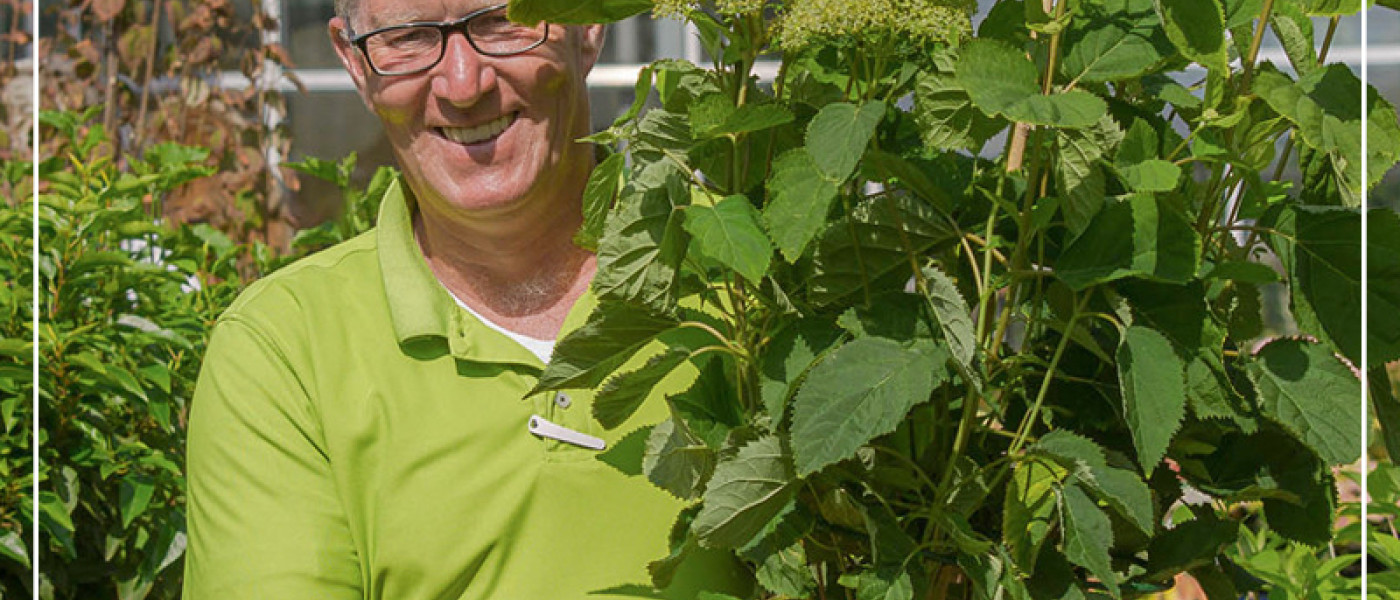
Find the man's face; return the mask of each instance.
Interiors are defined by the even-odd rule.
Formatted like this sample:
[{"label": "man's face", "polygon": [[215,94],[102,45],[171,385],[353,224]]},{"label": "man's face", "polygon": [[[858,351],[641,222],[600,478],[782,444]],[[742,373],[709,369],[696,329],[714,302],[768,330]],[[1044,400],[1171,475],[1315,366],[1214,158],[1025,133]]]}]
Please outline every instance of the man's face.
[{"label": "man's face", "polygon": [[[426,72],[400,76],[381,76],[371,72],[362,55],[340,35],[346,25],[337,17],[329,26],[340,58],[352,76],[367,106],[380,117],[398,161],[422,209],[445,215],[466,215],[472,211],[511,210],[528,205],[540,210],[576,201],[592,161],[589,147],[572,141],[588,134],[589,122],[585,77],[596,59],[602,43],[602,27],[572,28],[551,25],[548,41],[534,49],[514,56],[496,57],[479,55],[459,32],[449,36],[442,61]],[[491,4],[489,0],[361,0],[350,24],[356,33],[412,21],[449,21]]]}]

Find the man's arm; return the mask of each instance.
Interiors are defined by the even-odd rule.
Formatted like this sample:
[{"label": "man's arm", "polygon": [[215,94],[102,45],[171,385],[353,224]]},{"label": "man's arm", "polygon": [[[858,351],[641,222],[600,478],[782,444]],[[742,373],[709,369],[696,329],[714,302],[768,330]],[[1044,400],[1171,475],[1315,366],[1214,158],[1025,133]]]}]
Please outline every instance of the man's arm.
[{"label": "man's arm", "polygon": [[188,600],[255,598],[263,600],[362,599],[361,576],[348,523],[334,485],[318,416],[286,355],[255,328],[235,318],[221,322],[212,337],[191,407],[187,453],[189,542],[183,590]]}]

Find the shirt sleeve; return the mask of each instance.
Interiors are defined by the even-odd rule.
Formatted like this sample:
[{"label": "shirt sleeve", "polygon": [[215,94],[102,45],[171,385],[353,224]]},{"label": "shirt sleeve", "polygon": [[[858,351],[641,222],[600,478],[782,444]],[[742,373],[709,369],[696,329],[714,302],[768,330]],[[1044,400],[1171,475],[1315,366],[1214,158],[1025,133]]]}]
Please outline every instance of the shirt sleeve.
[{"label": "shirt sleeve", "polygon": [[187,454],[189,543],[186,557],[184,596],[187,600],[219,599],[302,600],[309,598],[332,600],[362,598],[362,581],[351,531],[334,484],[318,415],[300,379],[284,354],[269,338],[247,323],[227,316],[216,328],[207,352],[191,406]]}]

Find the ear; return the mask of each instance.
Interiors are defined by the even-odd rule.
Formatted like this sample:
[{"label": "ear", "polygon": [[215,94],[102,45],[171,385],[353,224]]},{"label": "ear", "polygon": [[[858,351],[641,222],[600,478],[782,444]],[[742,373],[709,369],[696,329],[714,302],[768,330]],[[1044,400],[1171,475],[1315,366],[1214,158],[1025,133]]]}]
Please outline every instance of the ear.
[{"label": "ear", "polygon": [[605,26],[600,24],[595,24],[581,27],[581,57],[585,74],[589,72],[600,56],[605,40]]},{"label": "ear", "polygon": [[346,22],[340,17],[333,17],[328,24],[328,33],[339,60],[350,75],[366,107],[373,110],[366,92],[367,65],[357,48],[349,41],[350,30]]}]

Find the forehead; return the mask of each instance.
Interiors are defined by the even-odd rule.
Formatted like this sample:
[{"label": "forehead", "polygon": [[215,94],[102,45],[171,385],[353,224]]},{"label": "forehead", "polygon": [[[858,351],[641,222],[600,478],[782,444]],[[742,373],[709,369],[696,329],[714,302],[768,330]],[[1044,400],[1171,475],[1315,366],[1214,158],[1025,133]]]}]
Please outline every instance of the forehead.
[{"label": "forehead", "polygon": [[359,0],[358,14],[356,20],[366,26],[363,30],[416,21],[443,21],[457,18],[480,9],[504,3],[498,0]]}]

